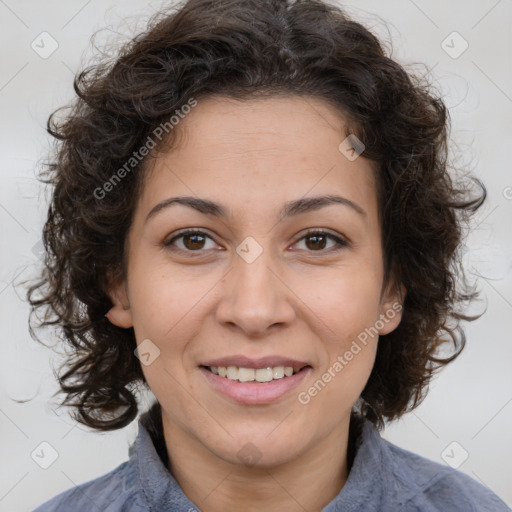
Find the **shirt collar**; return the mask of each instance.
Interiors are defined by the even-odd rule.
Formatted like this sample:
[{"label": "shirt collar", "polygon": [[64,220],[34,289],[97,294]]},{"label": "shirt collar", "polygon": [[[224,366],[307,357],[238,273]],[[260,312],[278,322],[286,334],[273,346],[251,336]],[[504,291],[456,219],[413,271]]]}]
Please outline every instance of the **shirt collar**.
[{"label": "shirt collar", "polygon": [[[356,441],[357,451],[347,480],[340,492],[321,512],[334,512],[338,510],[349,512],[363,510],[372,510],[367,505],[377,506],[381,502],[382,490],[382,474],[384,441],[375,427],[369,420],[364,419],[360,436]],[[164,510],[169,509],[186,512],[197,509],[197,505],[188,499],[175,479],[163,463],[156,450],[150,434],[143,421],[139,420],[137,437],[129,452],[130,459],[135,466],[143,495],[147,503],[148,509]]]},{"label": "shirt collar", "polygon": [[323,508],[321,512],[333,512],[341,510],[345,512],[353,512],[362,510],[366,512],[379,511],[383,493],[382,469],[385,457],[384,452],[384,442],[375,426],[369,420],[364,419],[361,434],[357,441],[357,451],[347,480],[340,492],[327,506]]}]

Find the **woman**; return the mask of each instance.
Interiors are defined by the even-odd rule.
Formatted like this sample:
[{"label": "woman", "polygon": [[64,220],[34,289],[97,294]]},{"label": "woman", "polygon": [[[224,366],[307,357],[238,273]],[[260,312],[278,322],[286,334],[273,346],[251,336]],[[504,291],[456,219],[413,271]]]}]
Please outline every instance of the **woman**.
[{"label": "woman", "polygon": [[[45,324],[59,325],[75,353],[59,383],[79,422],[102,431],[123,428],[137,416],[136,385],[145,383],[156,397],[155,405],[139,420],[139,432],[127,462],[105,475],[64,492],[36,510],[43,511],[98,509],[112,511],[340,510],[425,511],[508,510],[505,504],[489,490],[462,473],[399,448],[381,438],[379,430],[419,404],[434,371],[456,358],[465,344],[460,306],[474,298],[463,278],[458,260],[463,225],[486,198],[484,186],[473,196],[446,171],[448,116],[444,103],[385,54],[377,38],[338,9],[319,1],[189,1],[175,12],[159,18],[122,50],[117,58],[81,73],[74,84],[79,98],[60,124],[50,118],[49,131],[62,142],[46,179],[55,188],[43,234],[47,253],[46,272],[28,293],[33,309],[47,309]],[[455,353],[443,359],[438,351],[452,341]]]}]

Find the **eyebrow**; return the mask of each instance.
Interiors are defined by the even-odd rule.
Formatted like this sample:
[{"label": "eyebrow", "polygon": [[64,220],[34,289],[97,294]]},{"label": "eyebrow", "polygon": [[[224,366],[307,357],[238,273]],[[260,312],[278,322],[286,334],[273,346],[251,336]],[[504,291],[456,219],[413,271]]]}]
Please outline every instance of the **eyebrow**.
[{"label": "eyebrow", "polygon": [[[334,204],[339,204],[350,208],[362,216],[366,216],[366,212],[358,205],[349,199],[336,195],[326,195],[322,196],[302,198],[285,203],[279,215],[279,220],[283,220],[290,217],[309,212],[315,211]],[[153,207],[146,217],[145,223],[159,212],[173,205],[178,204],[191,208],[203,214],[226,218],[230,216],[227,209],[221,205],[210,200],[191,196],[179,196],[166,199],[162,201]]]}]

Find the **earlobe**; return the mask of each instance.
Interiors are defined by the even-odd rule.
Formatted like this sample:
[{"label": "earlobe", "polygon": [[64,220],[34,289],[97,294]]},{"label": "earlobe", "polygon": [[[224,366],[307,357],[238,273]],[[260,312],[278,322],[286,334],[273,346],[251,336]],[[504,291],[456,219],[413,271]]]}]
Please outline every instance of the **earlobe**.
[{"label": "earlobe", "polygon": [[383,335],[388,334],[397,328],[402,318],[404,299],[405,301],[406,290],[403,284],[398,285],[400,286],[394,286],[387,292],[381,305],[380,316],[379,320],[377,324],[379,335]]},{"label": "earlobe", "polygon": [[129,302],[126,289],[125,283],[124,281],[112,287],[109,293],[113,305],[106,315],[110,322],[115,325],[122,328],[128,328],[133,327],[133,321]]}]

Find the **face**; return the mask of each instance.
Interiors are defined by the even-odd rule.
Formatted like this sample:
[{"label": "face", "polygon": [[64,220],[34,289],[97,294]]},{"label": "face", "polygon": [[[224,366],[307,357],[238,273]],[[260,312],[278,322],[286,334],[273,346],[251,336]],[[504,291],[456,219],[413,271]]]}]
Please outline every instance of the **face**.
[{"label": "face", "polygon": [[[252,100],[243,103],[220,97],[202,100],[179,124],[179,145],[150,162],[127,239],[127,279],[112,288],[113,307],[108,315],[112,322],[122,327],[134,327],[148,384],[162,406],[164,425],[194,443],[208,456],[239,465],[249,445],[257,454],[249,454],[257,464],[268,467],[293,460],[347,429],[351,410],[368,380],[375,358],[378,336],[394,330],[401,318],[396,306],[400,296],[384,285],[383,262],[374,167],[362,156],[351,160],[338,148],[346,136],[343,117],[320,99],[295,97]],[[277,366],[284,361],[310,366],[295,375],[266,383],[238,383],[214,374],[203,365],[236,356],[249,358],[236,366],[249,367],[263,357],[276,358],[264,365]],[[207,200],[218,206],[200,211],[189,204],[169,203],[169,199],[184,196]],[[340,196],[340,201],[304,201],[323,196]]]}]

